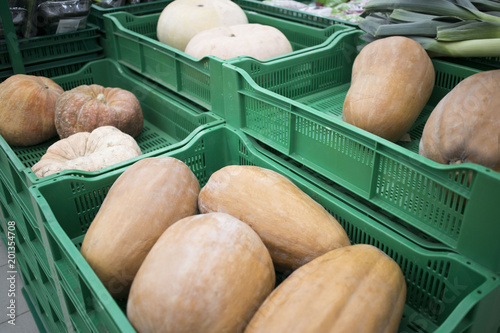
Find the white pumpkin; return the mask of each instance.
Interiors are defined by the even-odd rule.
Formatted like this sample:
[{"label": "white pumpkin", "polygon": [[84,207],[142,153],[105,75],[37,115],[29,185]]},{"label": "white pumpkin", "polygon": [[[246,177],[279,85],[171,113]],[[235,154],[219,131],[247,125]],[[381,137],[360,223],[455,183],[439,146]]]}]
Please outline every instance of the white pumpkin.
[{"label": "white pumpkin", "polygon": [[227,25],[244,24],[248,23],[247,17],[244,11],[235,3],[230,0],[175,0],[166,6],[161,13],[157,25],[157,37],[160,42],[183,51],[191,38],[199,32],[215,27]]},{"label": "white pumpkin", "polygon": [[263,60],[289,53],[293,51],[292,47],[288,39],[281,31],[274,27],[255,23],[249,24],[242,24],[230,26],[217,27],[200,32],[193,37],[188,44],[185,50],[186,53],[194,57],[199,58],[210,55],[216,56],[222,59],[228,59],[239,56],[248,56],[259,60]]},{"label": "white pumpkin", "polygon": [[40,178],[62,171],[72,169],[86,171],[96,171],[141,155],[142,153],[137,143],[133,137],[112,126],[102,126],[95,129],[91,132],[78,132],[66,138],[57,141],[47,148],[46,152],[37,163],[31,167],[36,176]]}]

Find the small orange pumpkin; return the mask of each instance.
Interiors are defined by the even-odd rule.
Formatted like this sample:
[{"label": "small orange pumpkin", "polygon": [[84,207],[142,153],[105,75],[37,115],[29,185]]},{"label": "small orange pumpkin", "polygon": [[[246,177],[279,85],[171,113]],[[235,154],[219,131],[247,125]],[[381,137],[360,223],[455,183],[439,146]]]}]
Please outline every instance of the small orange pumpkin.
[{"label": "small orange pumpkin", "polygon": [[64,91],[61,87],[52,80],[46,77],[20,74],[16,74],[8,78],[0,84],[0,133],[8,144],[14,146],[29,146],[39,144],[53,137],[57,134],[54,122],[54,111],[57,100]]},{"label": "small orange pumpkin", "polygon": [[63,93],[57,101],[55,112],[55,125],[58,135],[62,139],[79,132],[91,132],[95,129],[102,126],[113,126],[125,133],[135,137],[141,133],[143,126],[143,115],[140,103],[133,93],[125,89],[106,87],[95,84],[90,85],[82,85],[67,91]]}]

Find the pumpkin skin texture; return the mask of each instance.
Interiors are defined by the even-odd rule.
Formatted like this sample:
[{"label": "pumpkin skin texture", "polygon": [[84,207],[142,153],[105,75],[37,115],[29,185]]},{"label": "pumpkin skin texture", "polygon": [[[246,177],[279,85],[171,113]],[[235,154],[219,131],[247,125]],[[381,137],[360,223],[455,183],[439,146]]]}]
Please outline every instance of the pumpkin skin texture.
[{"label": "pumpkin skin texture", "polygon": [[98,127],[105,126],[113,126],[125,133],[135,137],[141,133],[143,126],[143,115],[140,103],[133,93],[123,89],[119,88],[104,87],[96,84],[90,85],[82,85],[65,92],[57,100],[55,112],[55,124],[59,137],[62,139],[79,132],[90,132]]},{"label": "pumpkin skin texture", "polygon": [[91,224],[84,238],[81,249],[81,253],[114,298],[122,298],[127,296],[132,282],[142,262],[153,245],[163,232],[174,223],[183,218],[197,213],[197,198],[200,187],[197,179],[187,165],[177,159],[169,157],[153,157],[140,160],[125,170],[112,185],[99,210]]},{"label": "pumpkin skin texture", "polygon": [[431,59],[421,45],[409,38],[400,36],[393,36],[373,41],[365,46],[354,60],[352,70],[351,85],[344,100],[343,111],[343,121],[390,141],[395,142],[402,138],[410,129],[423,109],[430,97],[434,86],[435,73]]},{"label": "pumpkin skin texture", "polygon": [[217,27],[203,31],[197,34],[191,39],[186,47],[185,52],[193,57],[201,59],[205,56],[212,55],[224,59],[228,59],[240,56],[248,56],[260,60],[264,60],[292,52],[292,46],[284,34],[279,30],[271,26],[253,23],[254,24],[244,24],[229,26]]},{"label": "pumpkin skin texture", "polygon": [[64,91],[59,85],[47,77],[18,74],[11,76],[0,84],[0,133],[8,144],[14,146],[29,146],[41,143],[57,135],[56,129],[54,123],[54,114],[56,101]]},{"label": "pumpkin skin texture", "polygon": [[500,90],[500,70],[491,70],[471,75],[464,79],[449,92],[436,106],[430,115],[424,127],[419,146],[419,154],[439,163],[446,164],[454,164],[470,162],[485,166],[500,173],[500,98],[498,94]]},{"label": "pumpkin skin texture", "polygon": [[184,51],[188,43],[197,33],[214,27],[223,26],[228,26],[248,23],[248,19],[244,11],[235,3],[229,0],[175,0],[166,6],[161,13],[157,25],[157,37],[160,42],[179,50]]},{"label": "pumpkin skin texture", "polygon": [[65,170],[97,171],[104,168],[141,155],[142,153],[135,140],[130,136],[111,126],[104,126],[98,128],[91,132],[82,132],[74,134],[67,138],[57,141],[48,148],[46,152],[38,162],[31,167],[36,176],[40,178]]},{"label": "pumpkin skin texture", "polygon": [[132,285],[127,305],[127,316],[138,332],[217,333],[242,332],[245,326],[274,287],[275,274],[269,253],[259,237],[249,226],[228,214],[218,213],[211,213],[184,218],[165,231],[151,250],[140,269]]},{"label": "pumpkin skin texture", "polygon": [[406,299],[406,283],[400,267],[388,256],[377,248],[366,244],[358,244],[331,251],[299,268],[284,280],[271,294],[261,306],[246,328],[245,333],[271,332],[346,333],[358,332],[375,333],[394,333],[398,331]]},{"label": "pumpkin skin texture", "polygon": [[277,271],[288,272],[333,249],[349,245],[350,242],[344,229],[324,208],[301,190],[287,178],[269,169],[253,166],[242,166],[237,165],[224,167],[213,173],[206,184],[200,192],[198,204],[201,213],[216,212],[223,212],[231,215],[250,225],[262,238],[270,253]]}]

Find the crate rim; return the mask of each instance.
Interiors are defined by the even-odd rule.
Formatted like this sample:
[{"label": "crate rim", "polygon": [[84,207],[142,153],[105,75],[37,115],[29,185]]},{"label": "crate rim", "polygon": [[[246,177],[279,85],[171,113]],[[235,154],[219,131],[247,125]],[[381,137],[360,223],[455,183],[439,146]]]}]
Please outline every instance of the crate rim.
[{"label": "crate rim", "polygon": [[[103,14],[103,19],[111,21],[113,25],[118,28],[118,32],[113,32],[121,37],[132,38],[124,35],[121,31],[126,31],[131,34],[135,42],[145,45],[150,45],[168,53],[174,53],[174,57],[184,57],[188,61],[196,63],[203,63],[211,60],[223,63],[230,63],[244,59],[256,59],[249,56],[239,56],[229,59],[224,59],[211,55],[205,56],[201,58],[197,58],[171,46],[154,39],[142,35],[127,28],[119,21],[119,17],[131,17],[146,20],[161,15],[161,13],[152,13],[141,15],[137,15],[133,13],[124,11],[116,11]],[[328,37],[320,44],[313,48],[319,48],[326,47],[338,36],[349,31],[354,31],[356,28],[341,24],[337,24],[326,26],[312,26],[304,23],[293,21],[289,21],[283,18],[256,11],[248,10],[244,10],[246,14],[255,15],[259,15],[292,25],[299,26],[304,26],[321,31],[328,32],[339,28],[339,26],[345,27],[345,30],[341,30]],[[290,57],[290,53],[267,59],[258,61],[262,63],[279,60]],[[295,55],[311,52],[307,50],[299,50],[291,52]]]}]

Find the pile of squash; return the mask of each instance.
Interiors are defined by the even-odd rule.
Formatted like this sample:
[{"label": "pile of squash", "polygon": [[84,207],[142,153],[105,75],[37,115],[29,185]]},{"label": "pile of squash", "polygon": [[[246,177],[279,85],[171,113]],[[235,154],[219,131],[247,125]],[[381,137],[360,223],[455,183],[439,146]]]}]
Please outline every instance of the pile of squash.
[{"label": "pile of squash", "polygon": [[75,169],[86,171],[94,171],[141,155],[141,151],[135,139],[141,132],[143,127],[143,115],[141,105],[134,94],[121,88],[105,87],[97,84],[81,85],[66,91],[51,79],[43,76],[17,74],[11,76],[0,84],[0,134],[9,145],[24,147],[41,144],[55,137],[60,139],[49,146],[46,152],[32,168],[37,177],[44,177],[63,170]]},{"label": "pile of squash", "polygon": [[[127,299],[127,317],[138,332],[311,332],[396,332],[401,320],[406,297],[406,284],[400,266],[377,247],[365,244],[352,245],[344,229],[332,215],[283,175],[265,168],[254,166],[229,165],[213,173],[202,189],[195,175],[186,164],[176,158],[161,156],[146,158],[136,162],[124,171],[113,184],[84,237],[81,253],[112,296],[118,299]],[[276,287],[277,273],[287,277]]]},{"label": "pile of squash", "polygon": [[237,4],[230,0],[175,0],[167,5],[161,13],[157,25],[157,37],[160,42],[183,52],[198,59],[211,55],[223,59],[228,59],[240,56],[247,56],[262,60],[293,52],[292,45],[284,34],[278,29],[269,25],[254,23],[250,23],[244,11]]},{"label": "pile of squash", "polygon": [[[420,44],[409,38],[401,36],[394,36],[373,41],[363,48],[353,62],[351,85],[347,93],[343,107],[343,120],[348,123],[392,142],[403,140],[430,98],[434,85],[435,73],[431,59]],[[434,161],[444,164],[475,163],[500,172],[500,94],[500,69],[486,71],[469,76],[453,88],[436,106],[426,121],[420,141],[419,154]]]}]

